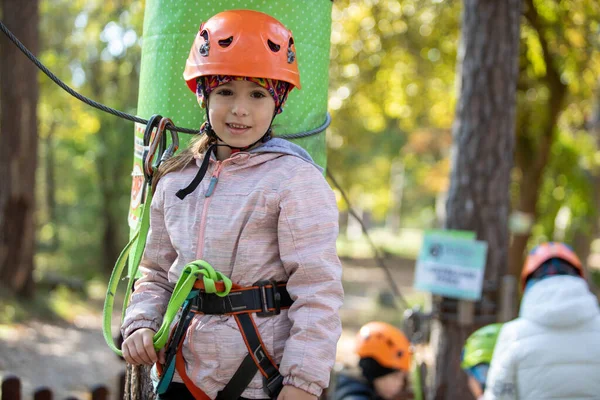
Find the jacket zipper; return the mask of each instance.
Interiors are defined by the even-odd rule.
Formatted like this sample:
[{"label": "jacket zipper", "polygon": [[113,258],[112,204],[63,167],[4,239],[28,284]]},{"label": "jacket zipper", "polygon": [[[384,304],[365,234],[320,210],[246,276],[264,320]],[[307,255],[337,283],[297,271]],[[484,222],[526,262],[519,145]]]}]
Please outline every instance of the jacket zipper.
[{"label": "jacket zipper", "polygon": [[215,169],[213,173],[207,190],[205,193],[205,200],[202,212],[201,220],[200,229],[197,246],[196,259],[202,259],[203,253],[204,236],[206,227],[206,220],[208,208],[211,201],[211,196],[214,192],[224,161],[217,161]]}]

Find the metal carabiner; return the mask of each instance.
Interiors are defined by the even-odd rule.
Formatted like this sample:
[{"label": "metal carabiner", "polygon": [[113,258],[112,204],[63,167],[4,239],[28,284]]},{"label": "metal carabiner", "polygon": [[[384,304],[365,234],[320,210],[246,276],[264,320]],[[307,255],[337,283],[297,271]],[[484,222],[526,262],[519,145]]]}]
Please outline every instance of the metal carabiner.
[{"label": "metal carabiner", "polygon": [[149,177],[150,183],[154,173],[158,168],[162,162],[172,156],[179,147],[179,139],[176,131],[169,129],[171,133],[171,144],[167,150],[166,147],[166,137],[164,134],[165,130],[175,125],[170,118],[163,117],[158,124],[156,133],[150,136],[148,153],[144,161],[144,172]]},{"label": "metal carabiner", "polygon": [[175,126],[171,119],[167,118],[163,118],[160,123],[161,125],[164,121],[163,133],[165,129],[169,130],[171,137],[171,142],[168,148],[161,152],[161,156],[156,166],[157,169],[161,163],[172,157],[179,147],[179,139],[177,131],[173,129]]},{"label": "metal carabiner", "polygon": [[143,140],[144,150],[142,160],[142,167],[146,183],[150,181],[152,174],[152,170],[146,168],[148,156],[149,156],[149,147],[153,134],[154,129],[157,128],[162,116],[158,114],[155,114],[149,119],[144,133]]}]

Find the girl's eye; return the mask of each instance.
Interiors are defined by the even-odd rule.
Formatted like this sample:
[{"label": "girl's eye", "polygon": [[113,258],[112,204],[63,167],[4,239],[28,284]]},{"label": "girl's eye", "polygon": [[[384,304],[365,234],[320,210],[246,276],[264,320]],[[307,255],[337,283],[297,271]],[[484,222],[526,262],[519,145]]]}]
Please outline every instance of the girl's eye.
[{"label": "girl's eye", "polygon": [[217,94],[225,96],[229,96],[233,94],[233,92],[231,90],[227,89],[222,89],[218,91]]},{"label": "girl's eye", "polygon": [[254,91],[253,93],[252,91],[251,97],[256,98],[263,98],[267,96],[262,92],[260,91]]}]

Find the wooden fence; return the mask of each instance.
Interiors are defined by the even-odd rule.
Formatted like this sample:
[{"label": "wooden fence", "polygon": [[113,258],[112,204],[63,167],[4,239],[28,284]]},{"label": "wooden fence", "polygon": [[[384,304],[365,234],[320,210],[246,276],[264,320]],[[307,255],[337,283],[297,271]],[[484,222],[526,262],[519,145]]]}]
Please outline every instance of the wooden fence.
[{"label": "wooden fence", "polygon": [[[7,375],[2,380],[0,400],[27,400],[22,396],[21,387],[21,381],[19,377],[12,375]],[[98,385],[90,388],[88,398],[92,400],[109,400],[110,389],[103,385]],[[57,399],[53,396],[52,389],[45,387],[40,387],[34,391],[33,400],[63,400],[61,399]],[[117,399],[123,399],[123,395],[125,380],[125,373],[119,376],[118,387],[114,389],[119,391]],[[69,397],[64,400],[81,400],[74,397]]]}]

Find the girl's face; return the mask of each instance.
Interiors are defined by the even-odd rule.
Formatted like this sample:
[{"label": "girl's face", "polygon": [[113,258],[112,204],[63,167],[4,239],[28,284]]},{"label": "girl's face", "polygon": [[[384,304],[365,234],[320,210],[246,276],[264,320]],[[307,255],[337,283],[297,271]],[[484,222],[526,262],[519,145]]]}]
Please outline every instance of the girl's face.
[{"label": "girl's face", "polygon": [[243,80],[235,80],[219,86],[209,94],[208,103],[208,112],[213,131],[227,144],[234,147],[246,147],[260,139],[267,132],[273,117],[276,103],[267,90],[255,83]]},{"label": "girl's face", "polygon": [[404,388],[405,377],[405,373],[402,371],[396,371],[375,379],[373,383],[376,393],[382,398],[386,400],[392,400],[398,397]]}]

